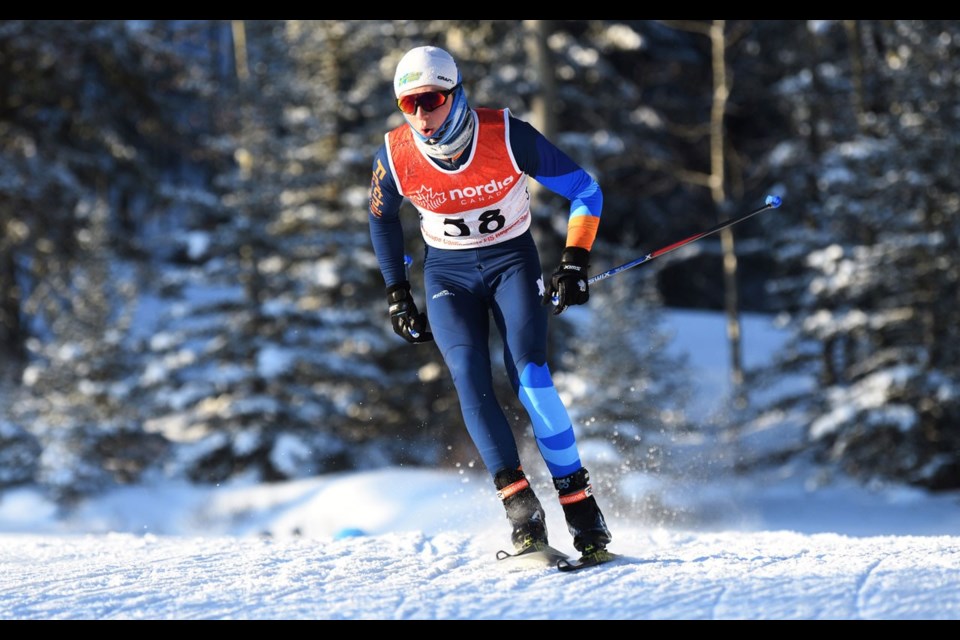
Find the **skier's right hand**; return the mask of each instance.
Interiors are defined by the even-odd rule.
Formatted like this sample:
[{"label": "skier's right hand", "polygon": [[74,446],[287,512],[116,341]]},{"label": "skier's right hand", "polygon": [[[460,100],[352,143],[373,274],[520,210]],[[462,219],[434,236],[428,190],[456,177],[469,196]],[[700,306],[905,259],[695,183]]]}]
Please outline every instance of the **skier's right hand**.
[{"label": "skier's right hand", "polygon": [[432,332],[428,330],[427,315],[419,312],[411,294],[409,282],[405,281],[391,286],[387,288],[387,294],[389,306],[389,314],[394,332],[409,343],[421,343],[433,341]]},{"label": "skier's right hand", "polygon": [[551,277],[549,285],[544,293],[542,301],[543,305],[554,304],[553,314],[558,315],[570,306],[586,304],[589,299],[589,285],[587,275],[589,266],[590,252],[580,247],[572,246],[564,248],[559,266],[555,269]]}]

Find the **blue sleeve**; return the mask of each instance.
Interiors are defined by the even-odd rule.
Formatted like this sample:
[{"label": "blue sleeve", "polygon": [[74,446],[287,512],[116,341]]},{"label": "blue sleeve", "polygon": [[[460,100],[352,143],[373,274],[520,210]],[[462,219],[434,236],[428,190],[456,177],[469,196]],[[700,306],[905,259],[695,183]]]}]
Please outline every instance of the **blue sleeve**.
[{"label": "blue sleeve", "polygon": [[510,142],[512,151],[520,169],[548,189],[570,200],[570,212],[567,245],[580,246],[589,250],[596,235],[603,204],[602,192],[597,181],[565,153],[554,145],[530,124],[510,116]]},{"label": "blue sleeve", "polygon": [[599,217],[602,211],[602,193],[596,180],[566,154],[554,145],[529,123],[510,116],[510,142],[512,151],[520,169],[550,190],[571,200],[571,214],[576,209],[582,208],[591,215]]},{"label": "blue sleeve", "polygon": [[389,169],[385,145],[382,145],[373,159],[368,214],[371,241],[386,287],[407,280],[404,263],[404,238],[399,214],[403,199]]}]

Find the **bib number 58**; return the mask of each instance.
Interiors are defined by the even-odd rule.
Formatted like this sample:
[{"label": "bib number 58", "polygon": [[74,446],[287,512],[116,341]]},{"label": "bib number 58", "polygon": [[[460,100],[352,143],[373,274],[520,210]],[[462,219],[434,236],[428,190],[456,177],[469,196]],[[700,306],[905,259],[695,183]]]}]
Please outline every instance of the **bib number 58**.
[{"label": "bib number 58", "polygon": [[[482,212],[477,218],[477,229],[479,234],[487,234],[495,232],[504,227],[505,219],[501,214],[500,209],[493,209]],[[448,237],[467,237],[472,234],[471,229],[463,218],[444,218],[444,235]]]}]

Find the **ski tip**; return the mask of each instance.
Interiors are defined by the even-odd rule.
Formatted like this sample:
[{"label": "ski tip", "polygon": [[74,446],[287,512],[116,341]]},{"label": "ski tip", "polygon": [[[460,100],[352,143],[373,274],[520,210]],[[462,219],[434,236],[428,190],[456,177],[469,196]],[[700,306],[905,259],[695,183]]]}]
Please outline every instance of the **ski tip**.
[{"label": "ski tip", "polygon": [[604,551],[598,555],[584,556],[579,559],[559,559],[555,565],[558,570],[564,572],[572,572],[609,563],[619,559],[623,556],[608,551]]},{"label": "ski tip", "polygon": [[556,566],[557,562],[569,559],[568,555],[564,552],[544,544],[521,551],[513,553],[503,550],[498,551],[496,555],[497,564],[509,571]]},{"label": "ski tip", "polygon": [[773,195],[768,195],[765,200],[765,204],[774,208],[780,207],[782,200],[779,196]]}]

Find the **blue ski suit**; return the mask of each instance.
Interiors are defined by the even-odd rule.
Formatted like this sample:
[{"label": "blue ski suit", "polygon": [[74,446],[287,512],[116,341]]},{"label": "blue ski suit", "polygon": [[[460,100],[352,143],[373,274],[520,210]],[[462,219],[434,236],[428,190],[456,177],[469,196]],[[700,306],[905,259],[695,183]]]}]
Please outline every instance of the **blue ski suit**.
[{"label": "blue ski suit", "polygon": [[432,334],[453,379],[466,428],[490,474],[522,466],[509,422],[494,393],[489,341],[491,317],[503,341],[503,362],[514,390],[530,417],[538,448],[553,478],[570,475],[582,467],[572,423],[553,383],[547,361],[548,308],[543,306],[544,282],[539,254],[530,230],[530,198],[526,186],[527,176],[570,201],[566,246],[592,249],[602,208],[602,194],[597,181],[529,124],[513,116],[508,110],[472,109],[476,122],[473,143],[452,168],[445,168],[415,148],[406,123],[388,133],[374,159],[368,219],[372,244],[387,288],[406,280],[403,232],[399,213],[405,196],[418,209],[425,250],[423,264],[426,310]]}]

